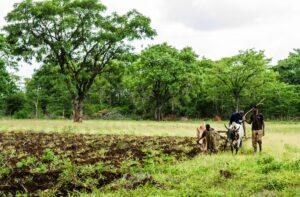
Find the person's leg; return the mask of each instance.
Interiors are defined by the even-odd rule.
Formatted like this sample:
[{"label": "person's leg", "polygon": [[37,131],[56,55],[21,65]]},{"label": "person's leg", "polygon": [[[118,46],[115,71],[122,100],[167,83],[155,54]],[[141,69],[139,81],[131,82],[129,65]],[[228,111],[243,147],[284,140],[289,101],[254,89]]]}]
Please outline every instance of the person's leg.
[{"label": "person's leg", "polygon": [[259,130],[257,136],[257,141],[259,145],[259,149],[261,153],[262,150],[262,134],[263,136],[262,130]]},{"label": "person's leg", "polygon": [[262,141],[260,139],[258,142],[259,146],[260,153],[262,150]]},{"label": "person's leg", "polygon": [[255,131],[252,131],[252,145],[254,149],[254,152],[257,152],[257,131],[253,130]]}]

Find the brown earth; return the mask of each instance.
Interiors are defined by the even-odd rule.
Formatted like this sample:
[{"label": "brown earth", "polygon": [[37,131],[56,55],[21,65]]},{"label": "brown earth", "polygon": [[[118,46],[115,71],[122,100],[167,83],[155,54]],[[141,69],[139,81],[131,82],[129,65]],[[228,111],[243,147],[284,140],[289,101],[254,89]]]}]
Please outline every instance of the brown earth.
[{"label": "brown earth", "polygon": [[[87,177],[96,181],[93,186],[99,188],[109,184],[121,178],[125,178],[133,183],[124,187],[127,189],[134,189],[139,186],[147,184],[160,185],[151,176],[147,176],[140,180],[132,180],[127,177],[135,177],[121,170],[128,161],[135,161],[127,167],[138,167],[143,168],[149,160],[164,162],[164,158],[170,156],[177,160],[182,160],[191,158],[201,153],[201,151],[195,143],[195,138],[187,137],[160,137],[138,136],[116,135],[65,134],[51,133],[16,132],[5,132],[0,134],[0,153],[2,160],[0,158],[0,168],[9,169],[8,173],[0,173],[0,193],[11,194],[16,194],[17,191],[22,192],[34,193],[41,190],[55,189],[57,195],[65,195],[70,191],[91,191],[91,188],[77,180],[85,180]],[[66,161],[69,159],[72,165],[79,167],[91,165],[95,165],[100,162],[104,167],[104,171],[94,171],[87,175],[80,175],[75,171],[75,178],[71,181],[63,183],[62,178],[67,168],[59,161]],[[51,150],[59,159],[57,165],[52,161],[48,161],[42,160],[46,150]],[[34,170],[40,165],[44,165],[47,168],[42,172]],[[29,157],[34,157],[35,161],[29,164],[24,161]],[[20,162],[24,164],[20,168]]]}]

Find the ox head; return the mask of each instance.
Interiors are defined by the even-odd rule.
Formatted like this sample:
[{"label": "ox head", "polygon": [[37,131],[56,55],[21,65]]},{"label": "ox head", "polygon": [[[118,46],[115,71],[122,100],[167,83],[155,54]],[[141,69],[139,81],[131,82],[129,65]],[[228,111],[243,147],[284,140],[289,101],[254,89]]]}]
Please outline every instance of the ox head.
[{"label": "ox head", "polygon": [[224,125],[227,130],[227,137],[231,140],[236,140],[240,137],[239,136],[238,132],[240,128],[240,124],[239,127],[237,124],[233,124],[228,127],[227,125]]}]

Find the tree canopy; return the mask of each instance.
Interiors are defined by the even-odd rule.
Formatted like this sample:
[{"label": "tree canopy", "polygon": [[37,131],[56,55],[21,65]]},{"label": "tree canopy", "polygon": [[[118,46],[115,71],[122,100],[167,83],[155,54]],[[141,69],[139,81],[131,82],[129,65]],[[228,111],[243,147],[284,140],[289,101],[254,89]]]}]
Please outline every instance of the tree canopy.
[{"label": "tree canopy", "polygon": [[105,66],[123,52],[129,49],[129,41],[155,36],[155,32],[150,26],[150,19],[144,16],[135,10],[130,11],[123,15],[105,13],[106,7],[97,0],[52,0],[38,1],[26,0],[21,3],[16,5],[13,11],[8,14],[6,18],[8,23],[4,28],[8,34],[8,42],[15,46],[14,53],[21,56],[28,61],[34,58],[38,61],[55,65],[59,65],[61,73],[65,75],[65,80],[73,102],[74,118],[74,122],[80,122],[82,119],[83,100],[98,74],[100,74]]},{"label": "tree canopy", "polygon": [[[226,119],[231,113],[240,109],[246,110],[263,98],[265,103],[260,107],[266,118],[291,118],[296,119],[300,117],[300,87],[299,83],[300,49],[296,49],[290,53],[288,57],[271,66],[271,59],[266,57],[264,51],[258,51],[254,49],[243,50],[234,55],[216,60],[200,57],[190,47],[176,48],[167,43],[150,45],[140,50],[133,50],[133,41],[148,38],[152,38],[157,34],[150,24],[151,20],[137,11],[132,10],[122,15],[107,11],[105,6],[97,0],[24,0],[16,5],[6,18],[7,24],[0,35],[0,116],[7,116],[19,118],[72,118],[76,122],[81,122],[83,118],[123,118],[169,120],[178,119],[182,117],[193,118],[211,118],[217,115]],[[20,61],[25,61],[30,64],[40,63],[40,68],[36,69],[31,78],[27,79],[24,85],[20,86],[21,80],[13,74]]]},{"label": "tree canopy", "polygon": [[287,58],[282,60],[278,62],[278,65],[274,67],[274,70],[279,72],[281,81],[291,84],[298,85],[300,85],[300,49],[296,49],[292,52],[291,52]]},{"label": "tree canopy", "polygon": [[[240,51],[240,53],[236,55],[231,57],[227,57],[220,60],[215,63],[211,70],[211,74],[209,74],[209,82],[212,88],[211,90],[216,93],[222,93],[227,92],[233,98],[235,102],[235,109],[237,112],[240,108],[240,101],[242,97],[246,90],[256,89],[261,86],[265,85],[266,82],[272,79],[272,75],[267,68],[269,61],[264,55],[263,51],[256,51],[251,49],[244,51]],[[258,94],[255,92],[252,94]]]},{"label": "tree canopy", "polygon": [[164,43],[165,44],[151,46],[143,51],[142,52],[139,58],[132,67],[130,80],[137,93],[137,95],[142,101],[149,106],[153,105],[154,113],[155,120],[162,120],[162,110],[171,99],[175,99],[187,92],[196,82],[196,80],[199,74],[199,70],[197,66],[197,55],[193,52],[191,48],[185,48],[180,51]]}]

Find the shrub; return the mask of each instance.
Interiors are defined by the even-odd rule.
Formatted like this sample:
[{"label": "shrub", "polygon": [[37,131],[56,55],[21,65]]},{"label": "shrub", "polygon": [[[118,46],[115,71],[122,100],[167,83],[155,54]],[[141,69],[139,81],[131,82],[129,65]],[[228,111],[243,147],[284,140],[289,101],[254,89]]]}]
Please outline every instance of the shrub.
[{"label": "shrub", "polygon": [[281,169],[282,165],[281,163],[274,161],[271,163],[269,163],[264,165],[260,167],[261,172],[266,174],[267,173],[271,172],[272,171],[276,171]]},{"label": "shrub", "polygon": [[28,119],[29,118],[28,113],[29,115],[28,111],[24,110],[23,110],[16,112],[13,117],[17,119]]},{"label": "shrub", "polygon": [[16,164],[17,168],[29,167],[34,165],[36,162],[36,158],[34,157],[27,157],[26,159],[22,159],[21,161]]},{"label": "shrub", "polygon": [[257,164],[262,165],[266,164],[271,163],[274,161],[274,157],[269,155],[264,156],[260,157],[257,161]]},{"label": "shrub", "polygon": [[285,164],[283,167],[288,170],[299,171],[300,171],[300,159],[299,159],[286,163]]},{"label": "shrub", "polygon": [[51,149],[46,149],[46,151],[45,149],[41,158],[42,161],[50,162],[58,160],[58,158]]},{"label": "shrub", "polygon": [[264,186],[265,189],[272,190],[277,190],[279,191],[284,189],[286,185],[287,184],[283,181],[278,179],[271,179],[269,180],[268,180],[266,184]]}]

